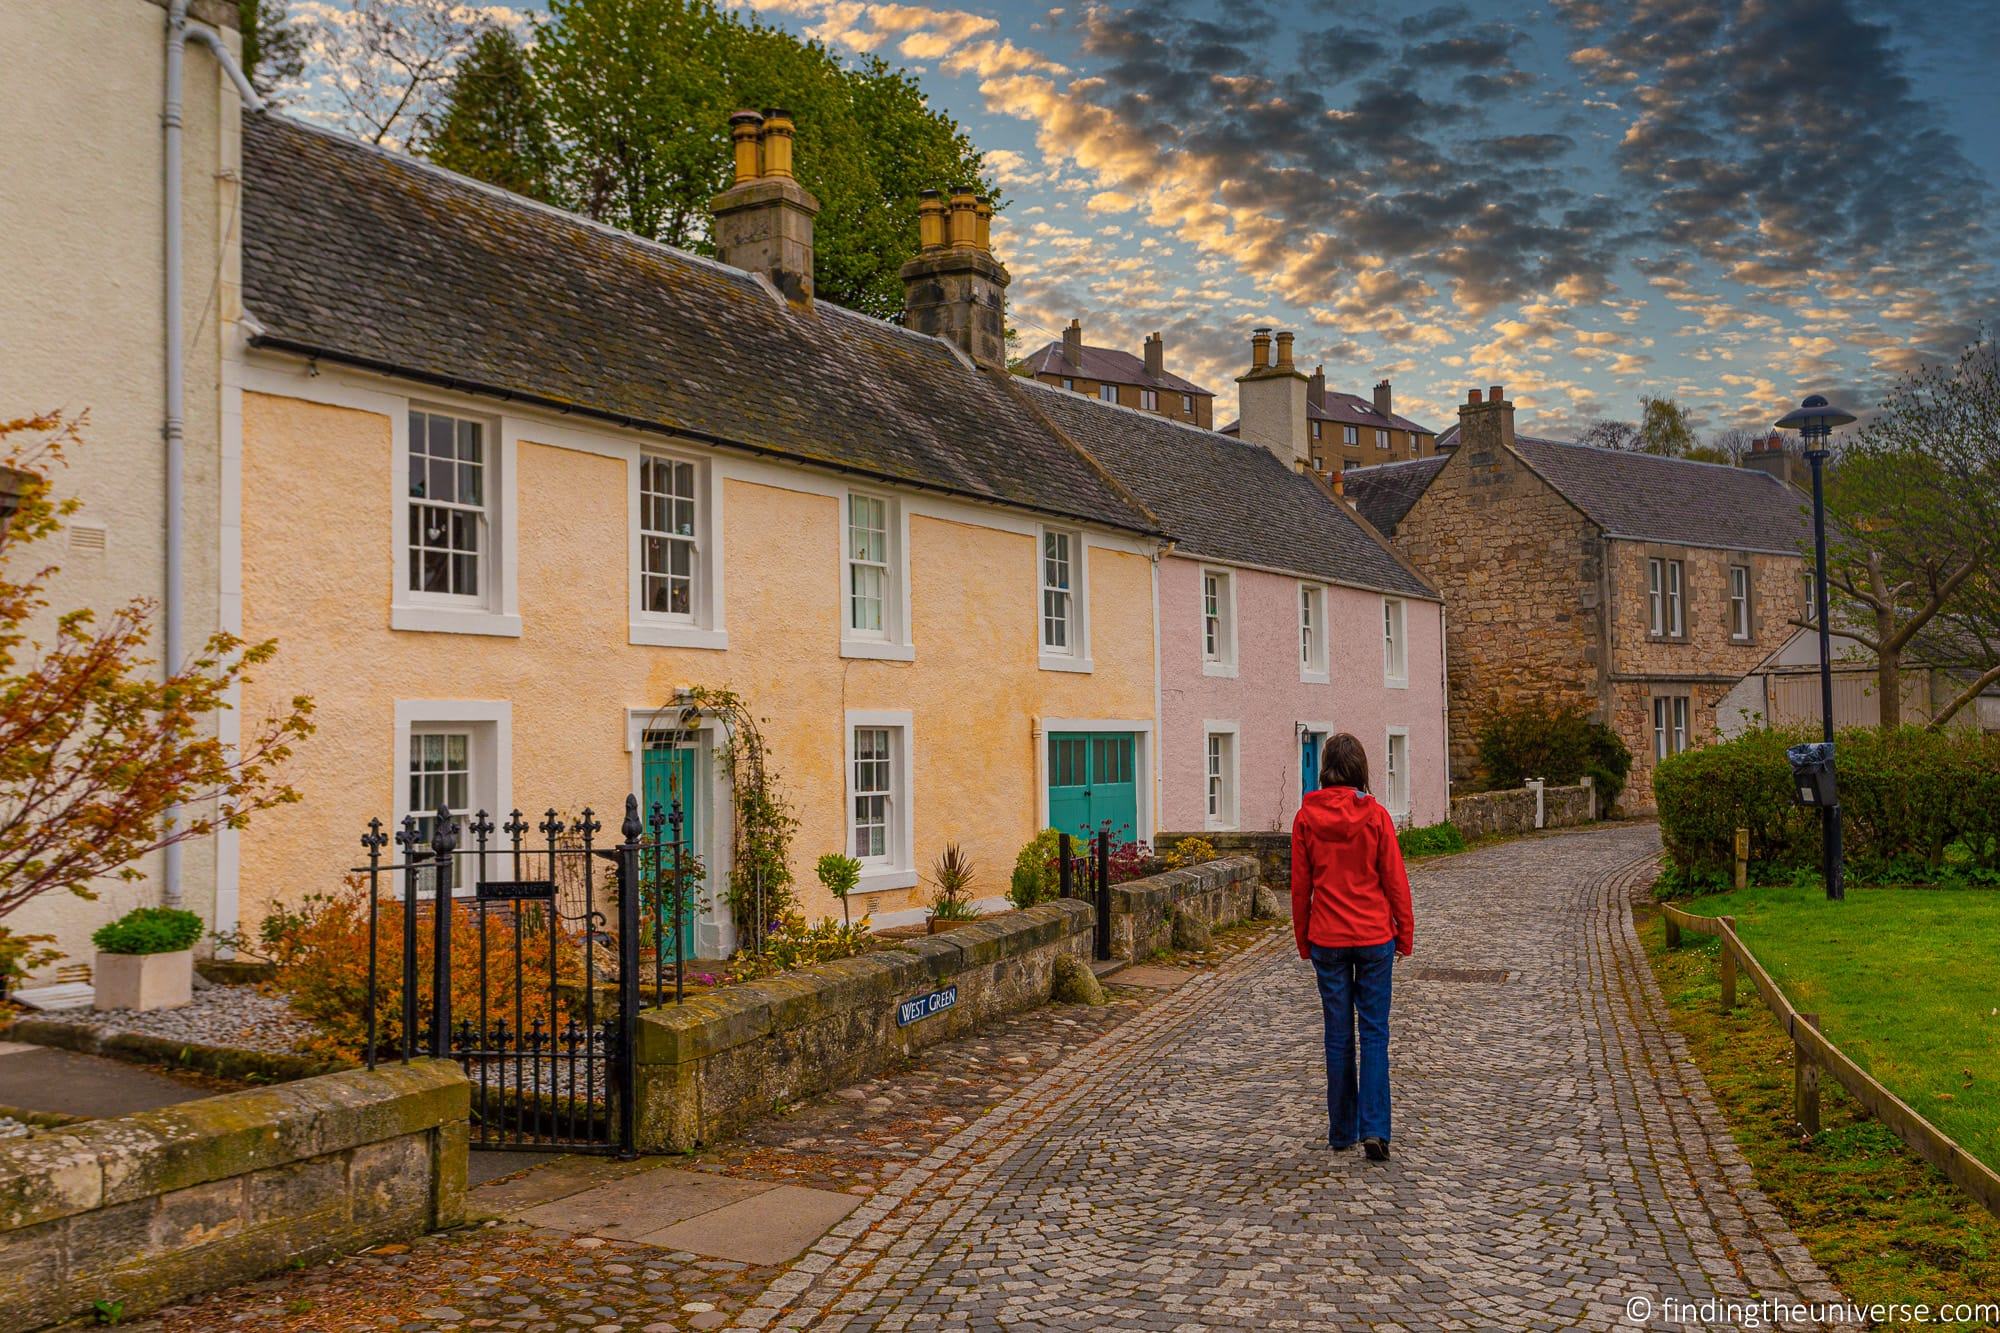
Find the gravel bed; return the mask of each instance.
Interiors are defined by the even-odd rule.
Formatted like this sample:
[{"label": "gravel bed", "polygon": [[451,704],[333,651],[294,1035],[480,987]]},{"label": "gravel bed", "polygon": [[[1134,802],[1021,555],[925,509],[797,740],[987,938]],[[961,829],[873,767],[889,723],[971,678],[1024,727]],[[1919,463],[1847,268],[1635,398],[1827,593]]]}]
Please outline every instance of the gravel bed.
[{"label": "gravel bed", "polygon": [[181,1008],[142,1012],[125,1010],[66,1010],[33,1015],[38,1019],[213,1046],[284,1055],[298,1054],[316,1029],[293,1012],[285,1000],[265,994],[247,985],[214,985],[194,993],[190,1004]]}]

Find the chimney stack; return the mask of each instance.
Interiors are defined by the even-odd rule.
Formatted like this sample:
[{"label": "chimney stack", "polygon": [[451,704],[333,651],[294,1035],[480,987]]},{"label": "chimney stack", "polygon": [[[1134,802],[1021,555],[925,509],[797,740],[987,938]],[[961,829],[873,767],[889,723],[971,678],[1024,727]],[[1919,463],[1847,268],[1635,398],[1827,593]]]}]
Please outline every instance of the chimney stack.
[{"label": "chimney stack", "polygon": [[1466,403],[1459,408],[1460,428],[1459,447],[1467,451],[1474,462],[1487,462],[1498,449],[1513,447],[1515,442],[1515,410],[1512,402],[1505,400],[1504,386],[1492,385],[1483,398],[1480,389],[1469,390]]},{"label": "chimney stack", "polygon": [[1300,469],[1310,466],[1307,409],[1307,377],[1293,365],[1293,334],[1288,331],[1277,333],[1278,358],[1275,364],[1270,359],[1271,329],[1260,327],[1254,331],[1252,342],[1252,367],[1236,381],[1239,387],[1239,439],[1268,449],[1289,468]]},{"label": "chimney stack", "polygon": [[1385,418],[1393,416],[1391,382],[1384,378],[1373,387],[1373,404],[1377,413]]},{"label": "chimney stack", "polygon": [[787,111],[775,109],[764,112],[740,109],[730,117],[735,183],[727,190],[715,196],[711,203],[718,256],[722,262],[747,271],[763,273],[790,302],[809,307],[813,298],[814,220],[821,205],[794,177],[792,156],[794,125]]},{"label": "chimney stack", "polygon": [[[948,204],[940,201],[934,191],[927,191],[919,209],[920,253],[899,270],[905,287],[906,326],[951,341],[981,368],[1004,370],[1006,358],[1004,292],[1011,275],[991,254],[992,202],[965,185],[952,188]],[[1081,330],[1076,321],[1077,356],[1080,360]],[[1070,337],[1065,331],[1065,353],[1070,353]]]},{"label": "chimney stack", "polygon": [[1772,436],[1753,439],[1750,451],[1741,456],[1741,466],[1762,472],[1803,490],[1810,490],[1810,471],[1804,460],[1786,448],[1782,436]]},{"label": "chimney stack", "polygon": [[1164,345],[1161,333],[1155,330],[1146,340],[1144,346],[1144,362],[1147,375],[1154,378],[1162,376],[1164,372]]},{"label": "chimney stack", "polygon": [[1322,365],[1317,365],[1308,382],[1308,402],[1315,407],[1324,408],[1326,396],[1326,376]]},{"label": "chimney stack", "polygon": [[1063,332],[1064,358],[1072,370],[1080,369],[1082,365],[1082,330],[1079,318],[1073,318]]}]

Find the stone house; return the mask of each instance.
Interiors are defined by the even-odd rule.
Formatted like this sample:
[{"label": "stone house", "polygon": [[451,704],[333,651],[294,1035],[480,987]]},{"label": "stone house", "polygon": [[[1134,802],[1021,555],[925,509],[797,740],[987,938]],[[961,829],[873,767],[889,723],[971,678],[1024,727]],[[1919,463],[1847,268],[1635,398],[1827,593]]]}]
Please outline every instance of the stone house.
[{"label": "stone house", "polygon": [[1156,330],[1145,339],[1142,358],[1118,349],[1084,344],[1080,319],[1072,319],[1059,342],[1051,342],[1028,355],[1020,365],[1029,378],[1112,404],[1150,413],[1205,429],[1213,427],[1214,393],[1164,368],[1164,336]]},{"label": "stone house", "polygon": [[[1376,383],[1369,398],[1328,388],[1323,367],[1317,367],[1307,380],[1306,413],[1310,468],[1320,475],[1331,477],[1346,471],[1385,462],[1432,456],[1439,450],[1439,436],[1433,430],[1394,412],[1392,385],[1386,378]],[[1228,434],[1238,433],[1239,423],[1231,423],[1221,428]]]},{"label": "stone house", "polygon": [[1448,453],[1346,473],[1347,498],[1443,593],[1447,614],[1452,773],[1460,781],[1475,775],[1479,734],[1489,716],[1534,699],[1580,709],[1614,727],[1634,755],[1625,808],[1651,808],[1651,772],[1660,758],[1716,736],[1720,701],[1791,633],[1804,604],[1809,515],[1803,493],[1766,470],[1629,453],[1516,434],[1514,405],[1497,385],[1484,394],[1474,389],[1459,410],[1458,445]]}]

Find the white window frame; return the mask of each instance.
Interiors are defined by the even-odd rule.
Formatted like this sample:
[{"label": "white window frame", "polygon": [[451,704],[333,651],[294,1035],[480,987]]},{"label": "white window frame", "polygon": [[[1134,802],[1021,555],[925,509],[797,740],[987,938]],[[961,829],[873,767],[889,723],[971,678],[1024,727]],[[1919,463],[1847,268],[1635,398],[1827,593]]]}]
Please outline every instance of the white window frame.
[{"label": "white window frame", "polygon": [[[647,445],[638,451],[627,470],[630,543],[628,576],[630,585],[628,638],[632,644],[722,650],[729,646],[724,616],[724,587],[722,481],[713,459],[691,451]],[[695,530],[693,537],[695,549],[692,612],[686,616],[651,611],[645,603],[644,545],[646,540],[643,471],[648,459],[694,466]]]},{"label": "white window frame", "polygon": [[[1200,602],[1198,608],[1198,627],[1201,638],[1203,672],[1205,676],[1232,678],[1238,675],[1236,598],[1232,570],[1203,565],[1199,570],[1198,587]],[[1217,590],[1213,630],[1210,624],[1210,579],[1216,580]]]},{"label": "white window frame", "polygon": [[[895,494],[853,488],[840,493],[837,520],[838,557],[836,564],[839,594],[840,655],[846,657],[908,661],[914,660],[908,592],[910,581],[907,508]],[[880,631],[855,629],[852,625],[852,569],[856,563],[851,556],[850,527],[853,505],[858,497],[883,504],[886,545],[883,627]]]},{"label": "white window frame", "polygon": [[1325,585],[1301,580],[1298,585],[1298,599],[1300,658],[1300,682],[1311,684],[1324,684],[1330,681],[1329,629],[1327,619],[1327,590]]},{"label": "white window frame", "polygon": [[1100,383],[1098,396],[1100,401],[1115,405],[1118,401],[1118,385],[1110,383]]},{"label": "white window frame", "polygon": [[1317,441],[1321,440],[1323,435],[1323,422],[1318,420],[1313,420],[1310,424],[1310,435],[1312,440]]},{"label": "white window frame", "polygon": [[1075,381],[1073,377],[1062,377],[1061,382],[1061,386],[1066,390],[1074,392],[1076,391]]},{"label": "white window frame", "polygon": [[1375,427],[1375,445],[1378,450],[1389,450],[1391,446],[1391,439],[1389,430]]},{"label": "white window frame", "polygon": [[1750,565],[1733,564],[1729,567],[1730,587],[1731,640],[1739,643],[1751,641],[1754,636],[1751,601],[1752,578]]},{"label": "white window frame", "polygon": [[[497,827],[512,807],[511,702],[504,701],[448,700],[397,700],[394,707],[392,772],[394,776],[390,834],[400,830],[405,816],[424,817],[428,812],[410,807],[410,757],[412,736],[445,732],[465,732],[471,736],[467,815],[484,810]],[[455,868],[453,897],[472,896],[475,861],[462,857]]]},{"label": "white window frame", "polygon": [[918,882],[914,848],[915,804],[912,788],[914,758],[912,713],[908,710],[847,710],[845,714],[843,788],[842,849],[851,855],[854,845],[856,792],[854,782],[856,755],[855,739],[858,729],[883,729],[891,735],[891,780],[887,837],[888,852],[882,857],[860,858],[863,870],[855,892],[868,893],[914,887]]},{"label": "white window frame", "polygon": [[1685,579],[1684,562],[1678,559],[1669,559],[1664,562],[1666,567],[1666,585],[1667,637],[1676,639],[1685,637],[1685,608],[1684,601]]},{"label": "white window frame", "polygon": [[1346,424],[1343,428],[1343,443],[1349,446],[1358,446],[1359,442],[1358,435],[1358,427]]},{"label": "white window frame", "polygon": [[1236,831],[1240,823],[1240,723],[1229,720],[1204,720],[1202,746],[1204,831]]},{"label": "white window frame", "polygon": [[1664,559],[1659,557],[1649,557],[1647,561],[1648,595],[1648,633],[1655,637],[1664,635],[1665,616],[1664,611]]},{"label": "white window frame", "polygon": [[[1082,530],[1041,525],[1036,530],[1034,559],[1036,587],[1035,614],[1039,667],[1045,670],[1089,673],[1094,669],[1090,646],[1088,589],[1089,585],[1088,538]],[[1068,539],[1069,547],[1069,645],[1061,649],[1048,644],[1045,598],[1053,590],[1046,580],[1046,544],[1052,536]]]},{"label": "white window frame", "polygon": [[1655,695],[1652,700],[1653,708],[1654,756],[1656,761],[1690,749],[1690,701],[1688,695]]},{"label": "white window frame", "polygon": [[1391,688],[1408,688],[1408,627],[1407,602],[1402,598],[1384,597],[1382,601],[1383,617],[1384,685]]},{"label": "white window frame", "polygon": [[1195,415],[1195,404],[1194,395],[1184,393],[1181,395],[1184,415],[1191,416]]},{"label": "white window frame", "polygon": [[1158,412],[1158,394],[1156,390],[1143,388],[1140,392],[1140,407],[1144,410]]},{"label": "white window frame", "polygon": [[[1386,731],[1384,757],[1385,790],[1382,794],[1385,807],[1400,820],[1408,819],[1411,809],[1411,786],[1409,732],[1408,726],[1389,726]],[[1399,769],[1395,763],[1395,753],[1400,740],[1403,762]]]},{"label": "white window frame", "polygon": [[[391,548],[394,554],[389,623],[394,630],[518,637],[522,631],[517,605],[515,462],[519,435],[517,423],[424,400],[403,399],[391,414]],[[476,596],[430,593],[412,590],[409,526],[411,507],[422,502],[409,495],[410,415],[414,412],[476,422],[482,426],[482,504],[480,572],[481,592]]]}]

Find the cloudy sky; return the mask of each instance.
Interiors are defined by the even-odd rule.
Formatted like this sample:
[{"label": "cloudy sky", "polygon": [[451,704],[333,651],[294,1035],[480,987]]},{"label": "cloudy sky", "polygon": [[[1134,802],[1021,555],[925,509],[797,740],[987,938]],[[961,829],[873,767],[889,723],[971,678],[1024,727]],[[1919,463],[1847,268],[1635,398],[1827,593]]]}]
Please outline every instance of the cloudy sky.
[{"label": "cloudy sky", "polygon": [[1503,382],[1538,430],[1555,434],[1599,416],[1634,417],[1639,393],[1675,396],[1708,427],[1766,424],[1806,391],[1831,391],[1863,405],[1915,358],[1949,353],[2000,313],[1993,216],[2000,165],[2000,9],[1992,0],[1414,0],[1144,0],[1136,4],[870,3],[865,0],[764,0],[760,15],[844,51],[871,51],[910,68],[988,151],[1009,200],[995,240],[1014,276],[1009,308],[1029,350],[1079,315],[1089,342],[1137,350],[1146,331],[1165,332],[1169,365],[1217,389],[1227,417],[1254,324],[1296,328],[1302,356],[1353,392],[1391,377],[1399,410],[1441,429],[1468,387]]}]

